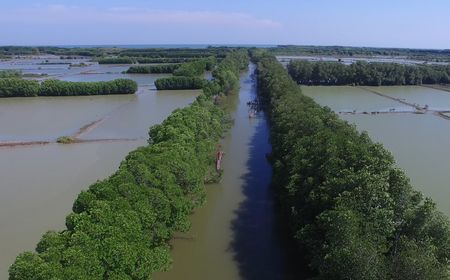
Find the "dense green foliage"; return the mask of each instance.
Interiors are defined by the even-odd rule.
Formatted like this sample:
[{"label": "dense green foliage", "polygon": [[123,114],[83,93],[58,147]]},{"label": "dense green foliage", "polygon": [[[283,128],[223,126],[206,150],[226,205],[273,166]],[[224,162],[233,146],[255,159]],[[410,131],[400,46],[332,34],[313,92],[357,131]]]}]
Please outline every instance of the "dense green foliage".
[{"label": "dense green foliage", "polygon": [[240,71],[247,69],[249,61],[248,56],[247,50],[237,50],[229,53],[221,62],[212,73],[214,79],[220,87],[218,89],[220,93],[224,93],[226,95],[231,93],[238,88],[239,84],[239,77]]},{"label": "dense green foliage", "polygon": [[137,90],[137,84],[135,81],[128,79],[116,79],[116,80],[104,82],[70,82],[58,80],[47,80],[43,82],[40,87],[39,95],[44,96],[66,96],[89,95],[96,95],[119,94],[134,94]]},{"label": "dense green foliage", "polygon": [[450,66],[424,65],[406,65],[391,63],[370,63],[361,61],[348,65],[336,62],[311,62],[303,60],[294,60],[289,63],[288,68],[289,73],[294,80],[301,84],[328,85],[346,85],[350,84],[375,86],[386,85],[414,85],[427,84],[450,83]]},{"label": "dense green foliage", "polygon": [[175,74],[180,74],[189,75],[191,76],[177,76],[166,78],[162,78],[155,81],[155,84],[158,90],[194,89],[201,88],[210,95],[229,94],[238,88],[239,84],[239,77],[240,71],[247,68],[249,62],[247,50],[237,50],[229,51],[225,58],[219,63],[212,73],[214,80],[212,81],[206,81],[206,80],[195,76],[201,71],[201,75],[207,69],[212,68],[215,64],[215,59],[213,58],[203,59],[188,63],[188,67],[180,67]]},{"label": "dense green foliage", "polygon": [[135,81],[127,79],[118,79],[106,82],[71,82],[56,80],[49,80],[43,81],[40,85],[37,81],[12,78],[0,79],[0,97],[20,97],[43,96],[67,96],[90,95],[124,94],[134,94],[137,90],[137,85]]},{"label": "dense green foliage", "polygon": [[98,63],[101,64],[132,64],[136,63],[136,60],[134,58],[128,57],[103,57],[105,58],[101,58],[97,59]]},{"label": "dense green foliage", "polygon": [[285,45],[269,49],[273,54],[280,55],[297,55],[316,56],[359,57],[386,56],[406,57],[407,58],[428,61],[450,61],[450,49],[443,50],[431,49],[416,49],[394,48],[384,48],[362,47],[327,46],[302,46]]},{"label": "dense green foliage", "polygon": [[396,167],[393,156],[380,145],[373,143],[366,133],[359,133],[354,127],[343,121],[327,107],[322,107],[301,93],[300,89],[274,57],[253,53],[258,63],[257,77],[259,91],[263,99],[267,103],[271,126],[272,158],[274,172],[273,184],[293,236],[298,243],[317,279],[450,279],[450,227],[448,218],[436,210],[435,204],[429,199],[423,199],[422,195],[412,188],[404,172]]},{"label": "dense green foliage", "polygon": [[187,231],[190,225],[189,216],[195,208],[203,202],[205,197],[204,183],[208,178],[211,169],[215,170],[214,166],[216,145],[227,126],[224,110],[214,105],[210,93],[205,90],[191,106],[174,111],[162,124],[153,126],[149,132],[149,145],[131,152],[121,164],[118,171],[110,177],[91,185],[88,190],[80,193],[73,206],[73,211],[66,219],[67,229],[60,232],[47,232],[38,244],[35,252],[25,252],[19,255],[9,270],[10,280],[46,280],[50,279],[79,280],[127,280],[146,280],[151,279],[153,272],[168,269],[170,265],[170,248],[168,244],[175,231]]},{"label": "dense green foliage", "polygon": [[21,78],[22,76],[22,72],[19,70],[0,70],[0,78]]},{"label": "dense green foliage", "polygon": [[2,78],[0,81],[0,97],[27,97],[38,96],[40,89],[40,84],[36,81],[19,79],[15,78]]},{"label": "dense green foliage", "polygon": [[203,59],[195,60],[190,62],[184,63],[173,72],[174,77],[175,76],[181,76],[190,77],[199,76],[203,75],[205,71],[210,70],[212,70],[216,63],[216,61],[215,57],[209,57]]},{"label": "dense green foliage", "polygon": [[137,63],[142,64],[161,63],[182,63],[191,61],[197,59],[195,58],[182,58],[176,57],[172,58],[162,57],[153,58],[141,57],[135,57],[133,58]]},{"label": "dense green foliage", "polygon": [[206,82],[206,80],[200,77],[191,77],[177,76],[173,76],[175,77],[160,78],[155,81],[155,85],[158,90],[171,90],[192,89],[202,89]]},{"label": "dense green foliage", "polygon": [[176,69],[180,67],[180,64],[162,64],[160,65],[156,65],[136,66],[131,66],[126,72],[126,73],[131,74],[141,74],[162,73],[173,73]]}]

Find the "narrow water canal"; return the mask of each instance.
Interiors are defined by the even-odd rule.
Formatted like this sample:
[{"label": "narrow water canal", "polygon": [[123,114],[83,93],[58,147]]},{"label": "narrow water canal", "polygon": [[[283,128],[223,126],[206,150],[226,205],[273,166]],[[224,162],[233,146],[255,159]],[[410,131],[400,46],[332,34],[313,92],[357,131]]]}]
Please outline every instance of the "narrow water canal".
[{"label": "narrow water canal", "polygon": [[268,127],[263,113],[259,113],[258,117],[250,119],[247,103],[256,97],[256,86],[254,77],[255,65],[251,64],[248,71],[241,75],[240,94],[229,98],[231,115],[235,122],[233,127],[226,135],[222,144],[225,155],[222,166],[224,170],[223,178],[220,183],[207,186],[207,203],[192,216],[192,228],[190,232],[174,239],[172,255],[174,260],[171,271],[154,274],[156,279],[287,279],[285,251],[276,230],[275,224],[273,199],[269,189],[272,174],[270,165],[266,159],[266,154],[270,152],[269,135]]}]

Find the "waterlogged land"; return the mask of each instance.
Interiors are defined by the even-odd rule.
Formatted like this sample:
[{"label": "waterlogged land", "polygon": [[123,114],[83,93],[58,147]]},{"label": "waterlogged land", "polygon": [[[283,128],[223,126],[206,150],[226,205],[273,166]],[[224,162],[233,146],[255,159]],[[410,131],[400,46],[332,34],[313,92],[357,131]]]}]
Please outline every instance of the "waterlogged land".
[{"label": "waterlogged land", "polygon": [[[414,114],[411,107],[408,112],[395,113],[409,108],[404,104],[371,93],[367,90],[344,86],[334,87],[312,87],[302,86],[303,93],[311,97],[324,106],[328,106],[336,112],[351,112],[355,110],[357,114],[339,114],[342,118],[356,125],[359,130],[368,132],[372,139],[383,144],[394,156],[399,166],[405,170],[415,187],[434,200],[441,211],[450,217],[450,207],[447,200],[450,195],[448,165],[448,155],[450,139],[450,120],[437,116],[430,111],[423,114]],[[379,87],[367,88],[392,97],[397,98],[422,107],[428,105],[430,110],[441,110],[446,111],[450,110],[450,94],[444,91],[416,86],[397,86],[393,87]],[[388,113],[378,114],[362,114],[362,112],[385,112],[387,108]],[[390,108],[396,111],[389,112]]]},{"label": "waterlogged land", "polygon": [[[33,250],[44,232],[50,229],[58,230],[64,228],[64,217],[70,212],[74,200],[81,190],[97,180],[105,178],[114,172],[129,151],[146,144],[149,126],[162,122],[174,109],[189,105],[201,91],[196,90],[157,92],[154,88],[154,80],[166,75],[130,75],[139,85],[138,93],[132,95],[57,97],[9,98],[0,99],[0,159],[0,229],[0,279],[7,279],[7,270],[19,253],[28,250]],[[103,81],[126,77],[121,71],[126,70],[129,66],[117,66],[95,65],[75,68],[60,64],[39,65],[43,59],[31,59],[4,62],[0,63],[0,69],[21,69],[23,73],[47,74],[45,78],[51,77],[69,81]],[[76,136],[81,143],[66,145],[54,143],[59,136]],[[11,143],[27,143],[30,145],[11,145]]]}]

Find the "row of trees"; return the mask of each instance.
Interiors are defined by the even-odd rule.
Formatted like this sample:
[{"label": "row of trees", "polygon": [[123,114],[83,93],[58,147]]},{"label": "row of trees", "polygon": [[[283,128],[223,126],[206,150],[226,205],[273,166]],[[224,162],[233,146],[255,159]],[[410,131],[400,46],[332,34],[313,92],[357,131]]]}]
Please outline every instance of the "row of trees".
[{"label": "row of trees", "polygon": [[190,225],[189,216],[196,207],[204,202],[205,196],[204,181],[209,180],[208,175],[214,166],[216,144],[228,126],[223,109],[213,105],[211,92],[205,90],[191,106],[174,111],[163,123],[152,127],[149,132],[149,145],[131,152],[121,164],[118,171],[110,177],[91,185],[88,190],[80,193],[73,206],[73,211],[66,219],[66,230],[58,232],[51,231],[46,233],[38,244],[35,252],[25,252],[19,255],[9,270],[9,280],[86,279],[125,279],[146,280],[151,279],[153,272],[170,268],[170,247],[168,243],[175,231],[188,231]]},{"label": "row of trees", "polygon": [[40,83],[38,81],[13,78],[0,79],[0,97],[21,97],[44,96],[67,96],[90,95],[124,94],[134,94],[137,90],[137,84],[135,81],[127,79],[118,79],[106,82],[71,82],[56,80],[47,80]]},{"label": "row of trees", "polygon": [[199,89],[203,88],[206,82],[206,80],[200,77],[193,77],[177,76],[173,76],[175,77],[160,78],[155,81],[155,85],[158,90],[172,90],[193,89]]},{"label": "row of trees", "polygon": [[192,77],[199,76],[203,75],[205,71],[209,71],[212,70],[217,63],[216,59],[214,56],[210,56],[210,57],[193,61],[185,63],[184,63],[173,72],[174,77],[175,76],[179,76]]},{"label": "row of trees", "polygon": [[270,47],[270,52],[277,55],[297,55],[316,56],[359,57],[388,56],[404,57],[414,59],[428,61],[450,61],[449,57],[450,53],[450,49],[444,49],[440,50],[436,49],[416,49],[394,48],[384,48],[362,47],[329,46],[304,46],[283,45],[271,48]]},{"label": "row of trees", "polygon": [[329,85],[347,85],[351,84],[376,86],[387,85],[414,85],[427,84],[450,83],[450,66],[424,65],[406,65],[391,63],[370,63],[361,61],[348,65],[336,62],[313,62],[302,60],[294,60],[289,63],[288,68],[289,73],[295,81],[300,84]]},{"label": "row of trees", "polygon": [[126,73],[131,74],[142,74],[163,73],[173,73],[176,69],[180,67],[181,64],[162,64],[160,65],[156,65],[136,66],[131,66],[126,72]]},{"label": "row of trees", "polygon": [[432,201],[413,189],[404,172],[397,167],[392,156],[382,145],[372,142],[366,133],[359,133],[356,128],[341,120],[329,108],[320,106],[311,99],[301,94],[301,90],[273,56],[253,52],[254,58],[258,63],[257,74],[259,93],[267,104],[271,124],[272,160],[274,173],[273,184],[293,237],[303,252],[316,279],[450,279],[450,227],[448,218],[438,211]]},{"label": "row of trees", "polygon": [[0,78],[21,78],[22,76],[22,71],[20,70],[0,70]]}]

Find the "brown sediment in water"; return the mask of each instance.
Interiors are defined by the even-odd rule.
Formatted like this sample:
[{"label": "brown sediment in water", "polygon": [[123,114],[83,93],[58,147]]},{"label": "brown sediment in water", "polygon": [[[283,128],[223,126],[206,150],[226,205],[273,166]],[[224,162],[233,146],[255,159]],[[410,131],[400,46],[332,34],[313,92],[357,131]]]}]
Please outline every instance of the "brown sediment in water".
[{"label": "brown sediment in water", "polygon": [[101,118],[101,119],[94,121],[82,127],[78,130],[78,132],[71,136],[74,139],[76,139],[80,137],[84,134],[89,132],[96,128],[105,118]]},{"label": "brown sediment in water", "polygon": [[0,147],[10,147],[27,146],[46,145],[51,143],[53,142],[47,141],[0,141]]}]

